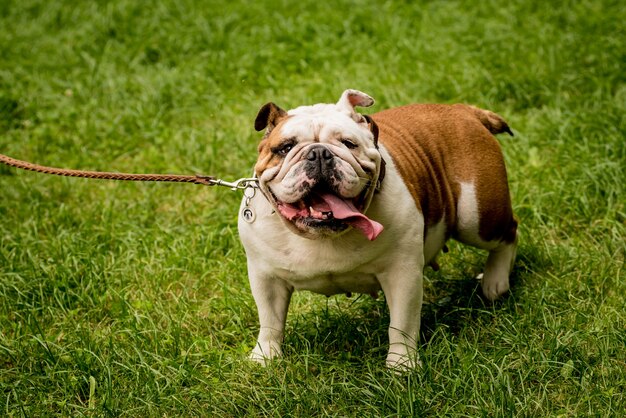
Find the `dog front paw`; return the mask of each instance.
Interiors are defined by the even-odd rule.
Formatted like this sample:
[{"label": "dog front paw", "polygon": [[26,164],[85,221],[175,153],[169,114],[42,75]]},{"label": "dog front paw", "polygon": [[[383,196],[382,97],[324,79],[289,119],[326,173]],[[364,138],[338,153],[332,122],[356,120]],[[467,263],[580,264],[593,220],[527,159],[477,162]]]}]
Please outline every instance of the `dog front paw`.
[{"label": "dog front paw", "polygon": [[268,345],[264,348],[259,344],[257,344],[248,357],[251,360],[265,366],[273,359],[282,357],[282,352],[280,348],[275,346]]},{"label": "dog front paw", "polygon": [[394,371],[399,373],[408,372],[422,366],[422,364],[417,353],[413,353],[411,354],[407,353],[403,354],[395,353],[390,352],[387,357],[386,362],[386,366],[390,369]]}]

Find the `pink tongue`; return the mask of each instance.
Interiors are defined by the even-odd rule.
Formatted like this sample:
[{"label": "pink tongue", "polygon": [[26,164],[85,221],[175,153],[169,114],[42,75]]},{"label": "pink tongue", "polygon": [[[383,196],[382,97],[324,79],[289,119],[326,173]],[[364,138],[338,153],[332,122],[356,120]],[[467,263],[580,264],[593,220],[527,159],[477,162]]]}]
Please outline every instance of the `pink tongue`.
[{"label": "pink tongue", "polygon": [[[343,200],[336,196],[331,194],[318,195],[330,208],[335,219],[342,219],[355,228],[359,230],[371,241],[377,238],[382,231],[384,227],[379,223],[370,219],[366,216],[357,210],[353,203],[347,200]],[[314,208],[317,210],[325,210],[322,208]]]}]

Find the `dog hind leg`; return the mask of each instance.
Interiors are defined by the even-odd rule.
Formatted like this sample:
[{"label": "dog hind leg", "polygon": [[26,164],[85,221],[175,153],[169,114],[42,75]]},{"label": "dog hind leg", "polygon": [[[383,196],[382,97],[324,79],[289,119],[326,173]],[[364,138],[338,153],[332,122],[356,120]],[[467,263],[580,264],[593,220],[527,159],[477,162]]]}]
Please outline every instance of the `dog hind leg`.
[{"label": "dog hind leg", "polygon": [[517,239],[511,243],[502,242],[497,248],[490,250],[482,277],[481,283],[484,296],[489,300],[494,301],[508,291],[510,286],[509,281],[509,277],[514,263],[517,245]]}]

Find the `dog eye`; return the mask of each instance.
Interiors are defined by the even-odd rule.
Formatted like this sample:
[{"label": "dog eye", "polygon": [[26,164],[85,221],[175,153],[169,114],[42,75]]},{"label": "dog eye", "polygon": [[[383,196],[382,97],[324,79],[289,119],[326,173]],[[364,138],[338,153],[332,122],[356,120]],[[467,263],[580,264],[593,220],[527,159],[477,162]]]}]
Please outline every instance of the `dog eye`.
[{"label": "dog eye", "polygon": [[350,149],[354,149],[358,147],[359,146],[350,140],[348,139],[343,138],[345,139],[341,139],[341,143],[345,145],[346,147]]},{"label": "dog eye", "polygon": [[285,156],[286,155],[293,149],[294,145],[294,143],[290,141],[289,141],[285,143],[284,143],[273,149],[271,150],[276,154],[277,154],[281,156]]}]

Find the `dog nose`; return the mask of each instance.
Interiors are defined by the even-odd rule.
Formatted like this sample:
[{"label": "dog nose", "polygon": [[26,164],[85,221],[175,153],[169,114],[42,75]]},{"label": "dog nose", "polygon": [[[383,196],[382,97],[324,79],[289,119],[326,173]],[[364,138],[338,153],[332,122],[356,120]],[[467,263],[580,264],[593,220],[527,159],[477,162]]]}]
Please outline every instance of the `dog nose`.
[{"label": "dog nose", "polygon": [[310,161],[327,161],[333,158],[333,154],[325,147],[319,146],[311,149],[308,153],[306,158]]}]

